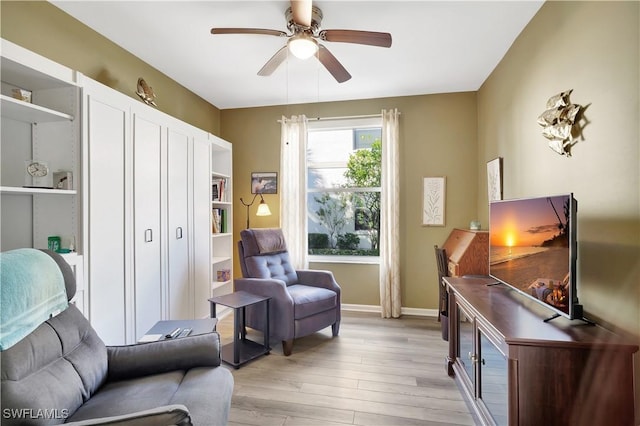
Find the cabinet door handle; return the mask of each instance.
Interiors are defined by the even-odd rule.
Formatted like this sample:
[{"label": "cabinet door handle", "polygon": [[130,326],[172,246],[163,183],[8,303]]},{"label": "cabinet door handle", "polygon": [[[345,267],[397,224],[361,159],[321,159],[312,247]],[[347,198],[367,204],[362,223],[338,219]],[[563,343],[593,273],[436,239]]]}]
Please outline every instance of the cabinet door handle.
[{"label": "cabinet door handle", "polygon": [[144,235],[144,241],[147,242],[153,242],[152,229],[146,229]]},{"label": "cabinet door handle", "polygon": [[182,227],[177,227],[176,230],[176,239],[181,239],[183,238],[183,234]]}]

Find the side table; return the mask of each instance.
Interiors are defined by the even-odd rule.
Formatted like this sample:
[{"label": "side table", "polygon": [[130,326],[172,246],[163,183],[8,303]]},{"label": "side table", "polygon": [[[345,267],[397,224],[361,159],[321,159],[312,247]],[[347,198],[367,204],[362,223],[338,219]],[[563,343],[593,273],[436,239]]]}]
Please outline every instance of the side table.
[{"label": "side table", "polygon": [[[257,296],[244,291],[240,291],[208,299],[210,303],[212,319],[216,317],[216,305],[219,304],[233,309],[234,313],[234,341],[222,347],[221,354],[222,360],[237,369],[242,365],[260,356],[269,354],[271,349],[269,345],[269,303],[270,297]],[[259,303],[265,303],[265,322],[266,326],[263,334],[264,342],[260,344],[251,340],[246,338],[245,321],[246,307]]]}]

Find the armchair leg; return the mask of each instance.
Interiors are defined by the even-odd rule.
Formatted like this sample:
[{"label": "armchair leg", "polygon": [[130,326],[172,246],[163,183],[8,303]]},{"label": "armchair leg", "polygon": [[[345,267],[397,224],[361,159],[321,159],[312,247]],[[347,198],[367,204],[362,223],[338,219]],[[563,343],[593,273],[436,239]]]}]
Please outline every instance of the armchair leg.
[{"label": "armchair leg", "polygon": [[285,356],[290,356],[292,352],[293,344],[293,339],[289,339],[291,340],[283,340],[282,342],[283,352]]},{"label": "armchair leg", "polygon": [[334,337],[338,336],[339,332],[340,325],[340,321],[335,322],[337,323],[332,324],[332,333],[333,337]]}]

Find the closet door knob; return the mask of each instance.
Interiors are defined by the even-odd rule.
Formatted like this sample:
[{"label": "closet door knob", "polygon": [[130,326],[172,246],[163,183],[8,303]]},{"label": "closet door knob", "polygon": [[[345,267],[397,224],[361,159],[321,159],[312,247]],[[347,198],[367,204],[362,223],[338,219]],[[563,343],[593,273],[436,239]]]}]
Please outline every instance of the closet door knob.
[{"label": "closet door knob", "polygon": [[176,239],[182,239],[183,237],[182,227],[177,227],[176,230]]},{"label": "closet door knob", "polygon": [[152,229],[146,229],[144,235],[144,241],[147,242],[153,242]]}]

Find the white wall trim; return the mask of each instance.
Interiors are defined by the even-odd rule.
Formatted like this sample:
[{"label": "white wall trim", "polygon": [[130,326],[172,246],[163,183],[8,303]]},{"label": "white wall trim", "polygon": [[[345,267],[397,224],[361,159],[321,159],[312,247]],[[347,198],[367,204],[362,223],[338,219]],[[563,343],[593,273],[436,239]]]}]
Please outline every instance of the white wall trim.
[{"label": "white wall trim", "polygon": [[[381,313],[381,307],[376,305],[369,305],[347,304],[342,304],[341,306],[342,310],[347,311],[360,312]],[[410,308],[406,307],[401,307],[401,314],[407,315],[411,315],[429,317],[437,317],[438,310],[436,309]]]}]

